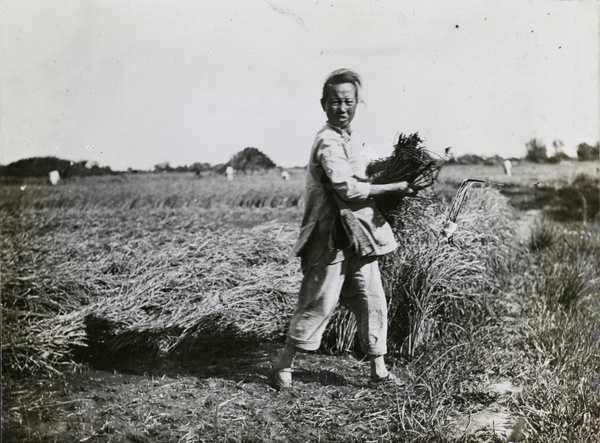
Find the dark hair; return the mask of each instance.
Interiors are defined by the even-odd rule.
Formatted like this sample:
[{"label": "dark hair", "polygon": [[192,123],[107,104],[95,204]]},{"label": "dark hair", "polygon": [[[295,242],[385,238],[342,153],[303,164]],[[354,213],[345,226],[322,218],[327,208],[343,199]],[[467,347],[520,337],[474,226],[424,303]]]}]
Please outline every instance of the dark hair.
[{"label": "dark hair", "polygon": [[359,99],[359,91],[361,87],[361,80],[359,75],[353,71],[348,69],[343,68],[334,71],[329,75],[323,86],[323,90],[322,94],[321,103],[322,107],[324,108],[328,98],[330,86],[337,85],[345,83],[350,83],[354,85],[356,89],[357,99]]}]

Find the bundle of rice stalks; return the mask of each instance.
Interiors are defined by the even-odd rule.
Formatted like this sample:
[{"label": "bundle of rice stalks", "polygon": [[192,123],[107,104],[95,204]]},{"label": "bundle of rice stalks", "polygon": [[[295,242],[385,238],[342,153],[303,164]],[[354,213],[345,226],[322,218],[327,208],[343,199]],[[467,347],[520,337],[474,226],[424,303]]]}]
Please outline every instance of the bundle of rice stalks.
[{"label": "bundle of rice stalks", "polygon": [[[451,337],[458,337],[463,323],[468,322],[470,317],[480,315],[486,311],[486,295],[491,293],[499,280],[511,275],[511,257],[514,251],[511,247],[511,227],[512,213],[505,198],[492,188],[474,189],[461,218],[461,230],[456,235],[461,248],[449,245],[440,234],[446,208],[439,204],[423,199],[409,199],[403,207],[400,222],[393,227],[401,247],[379,261],[388,303],[388,349],[410,360],[427,345],[436,342],[436,338],[444,337],[444,345],[450,347],[454,343]],[[352,319],[340,312],[334,316],[328,328],[328,334],[333,335],[335,340],[328,339],[327,348],[335,352],[346,351],[349,345],[354,343],[355,328]]]},{"label": "bundle of rice stalks", "polygon": [[[299,276],[296,263],[288,261],[287,256],[297,234],[296,224],[277,222],[267,208],[258,210],[198,211],[194,209],[131,210],[118,208],[108,213],[104,210],[29,211],[2,218],[2,264],[2,303],[3,369],[8,376],[53,374],[81,359],[109,359],[116,356],[151,355],[169,356],[202,346],[213,346],[232,337],[239,342],[263,338],[267,340],[282,337],[293,306]],[[259,224],[264,218],[272,221]],[[72,323],[66,321],[74,315]]]},{"label": "bundle of rice stalks", "polygon": [[[405,181],[409,183],[409,187],[417,191],[425,189],[433,185],[442,166],[442,162],[434,159],[433,154],[426,149],[420,136],[416,133],[407,136],[401,133],[391,155],[384,159],[373,162],[367,167],[367,174],[371,183],[378,184],[384,184]],[[396,215],[395,211],[402,205],[403,196],[387,196],[376,197],[377,207],[385,218],[390,222],[394,221]]]},{"label": "bundle of rice stalks", "polygon": [[597,298],[600,293],[600,275],[598,271],[600,267],[600,256],[597,251],[597,246],[599,242],[599,234],[598,225],[584,232],[578,229],[573,230],[561,229],[561,225],[544,217],[535,222],[531,229],[531,242],[529,246],[533,253],[534,259],[530,265],[534,271],[531,275],[534,282],[532,292],[545,300],[549,308],[553,309],[558,308],[571,312],[575,310],[586,309],[582,307],[591,301],[597,304]]},{"label": "bundle of rice stalks", "polygon": [[441,168],[441,163],[433,159],[432,154],[426,149],[420,136],[416,133],[407,136],[401,133],[396,144],[395,144],[393,153],[388,158],[376,161],[370,164],[367,170],[370,183],[381,184],[405,181],[409,183],[412,188],[417,190],[424,189],[433,185]]},{"label": "bundle of rice stalks", "polygon": [[357,326],[354,314],[348,309],[339,305],[335,311],[324,334],[322,341],[323,348],[326,352],[338,355],[344,355],[352,353],[358,345],[357,340]]}]

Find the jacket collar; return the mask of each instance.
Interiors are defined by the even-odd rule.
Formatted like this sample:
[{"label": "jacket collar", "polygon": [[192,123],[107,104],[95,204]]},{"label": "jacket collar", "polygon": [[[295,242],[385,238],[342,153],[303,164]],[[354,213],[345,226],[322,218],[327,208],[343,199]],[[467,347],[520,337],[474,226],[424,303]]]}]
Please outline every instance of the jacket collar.
[{"label": "jacket collar", "polygon": [[349,141],[351,137],[352,131],[351,127],[349,125],[347,128],[343,129],[333,125],[328,121],[326,123],[329,128],[335,131],[341,135],[344,139],[345,141]]}]

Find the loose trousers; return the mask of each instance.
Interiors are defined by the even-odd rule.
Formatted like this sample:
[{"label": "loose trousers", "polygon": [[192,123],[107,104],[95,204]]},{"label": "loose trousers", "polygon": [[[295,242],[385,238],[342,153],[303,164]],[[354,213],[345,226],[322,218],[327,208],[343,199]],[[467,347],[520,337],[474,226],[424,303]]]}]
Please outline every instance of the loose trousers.
[{"label": "loose trousers", "polygon": [[302,254],[302,267],[304,274],[297,306],[290,323],[287,339],[287,343],[299,349],[309,351],[318,349],[325,329],[339,301],[351,310],[356,317],[357,331],[363,352],[373,356],[386,355],[387,325],[387,306],[376,256],[362,257],[346,252],[344,260],[327,259],[331,256],[321,242],[312,242]]}]

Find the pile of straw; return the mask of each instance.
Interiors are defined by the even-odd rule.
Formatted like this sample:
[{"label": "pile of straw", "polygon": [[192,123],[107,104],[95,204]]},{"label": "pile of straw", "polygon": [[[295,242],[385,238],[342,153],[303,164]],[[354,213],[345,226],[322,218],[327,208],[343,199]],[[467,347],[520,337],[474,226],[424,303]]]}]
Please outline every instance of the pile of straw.
[{"label": "pile of straw", "polygon": [[[481,315],[486,310],[486,297],[502,278],[507,278],[511,275],[512,239],[512,222],[514,214],[505,198],[496,190],[489,188],[473,189],[461,219],[461,229],[455,234],[457,247],[449,245],[440,234],[447,208],[443,204],[424,199],[407,199],[402,209],[408,216],[399,218],[394,228],[400,247],[379,261],[389,308],[388,345],[389,351],[406,359],[413,358],[442,336],[449,344],[460,332],[460,325],[473,316]],[[332,352],[342,353],[354,350],[356,329],[354,317],[345,313],[343,308],[339,308],[326,332],[325,347]]]},{"label": "pile of straw", "polygon": [[[283,336],[294,302],[293,297],[298,277],[286,277],[274,268],[269,272],[265,268],[255,278],[246,277],[240,284],[228,291],[216,290],[200,293],[182,293],[178,294],[143,291],[135,291],[116,297],[105,298],[92,305],[86,318],[86,327],[93,354],[97,357],[108,359],[123,355],[143,355],[147,357],[163,357],[182,356],[187,358],[197,351],[212,350],[225,344],[229,347],[241,346],[245,343],[277,339]],[[273,285],[276,280],[280,285],[276,290]]]},{"label": "pile of straw", "polygon": [[213,230],[208,233],[200,251],[195,251],[195,257],[190,254],[192,246],[170,249],[167,259],[170,263],[152,263],[129,284],[124,284],[120,293],[105,297],[90,305],[85,321],[92,354],[99,358],[109,359],[124,355],[142,355],[148,357],[193,357],[194,353],[228,347],[243,346],[247,343],[282,338],[294,305],[300,278],[296,263],[288,260],[288,253],[296,233],[276,222],[269,222],[247,230],[221,232]]},{"label": "pile of straw", "polygon": [[2,333],[4,338],[2,347],[3,373],[18,374],[22,376],[33,374],[61,374],[63,370],[73,370],[79,366],[73,360],[73,355],[78,349],[82,350],[86,345],[86,337],[82,311],[61,315],[37,314],[11,310],[4,310],[3,317]]},{"label": "pile of straw", "polygon": [[[265,219],[273,219],[269,209],[216,211],[212,212],[180,208],[175,210],[116,210],[99,218],[97,211],[26,211],[22,214],[4,217],[2,247],[3,268],[2,291],[3,374],[11,378],[57,374],[75,368],[82,358],[108,360],[121,356],[187,356],[201,348],[219,347],[224,341],[241,343],[282,338],[294,304],[300,277],[297,263],[288,259],[290,249],[297,236],[297,223],[260,222]],[[231,226],[232,220],[237,224],[254,228]],[[10,228],[19,234],[6,235]],[[108,218],[116,221],[110,224],[104,222]]]}]

